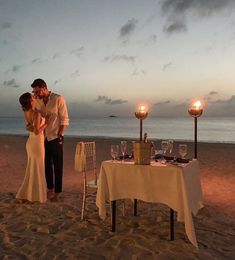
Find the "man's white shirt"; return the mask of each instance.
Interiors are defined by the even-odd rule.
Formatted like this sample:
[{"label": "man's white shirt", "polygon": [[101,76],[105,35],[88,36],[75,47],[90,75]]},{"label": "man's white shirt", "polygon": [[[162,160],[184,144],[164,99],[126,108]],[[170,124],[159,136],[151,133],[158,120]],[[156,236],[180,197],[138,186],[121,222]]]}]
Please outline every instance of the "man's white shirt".
[{"label": "man's white shirt", "polygon": [[45,131],[45,135],[48,141],[54,140],[54,139],[58,138],[58,132],[60,125],[63,125],[68,126],[69,124],[69,120],[67,108],[65,100],[63,97],[57,94],[51,92],[49,96],[49,98],[47,104],[45,105],[42,99],[37,99],[36,102],[36,109],[40,111],[43,117],[44,116],[49,116],[48,126],[46,127]]}]

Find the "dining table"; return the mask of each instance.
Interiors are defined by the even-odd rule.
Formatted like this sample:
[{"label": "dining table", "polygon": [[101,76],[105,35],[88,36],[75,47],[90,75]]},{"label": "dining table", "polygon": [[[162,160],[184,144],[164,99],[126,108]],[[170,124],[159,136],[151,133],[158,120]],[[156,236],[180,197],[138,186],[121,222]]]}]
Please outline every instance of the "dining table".
[{"label": "dining table", "polygon": [[106,202],[110,200],[112,207],[112,212],[111,216],[112,220],[112,231],[115,231],[116,217],[115,219],[116,200],[130,199],[135,201],[140,200],[146,202],[166,204],[171,210],[171,234],[173,235],[172,231],[174,219],[173,211],[177,213],[177,221],[184,223],[186,235],[191,243],[196,247],[198,247],[193,219],[193,218],[203,206],[203,200],[200,177],[200,169],[198,159],[194,159],[186,163],[180,163],[172,162],[162,163],[154,161],[147,165],[139,165],[134,163],[134,161],[102,161],[99,175],[98,188],[96,198],[96,204],[98,208],[100,218],[104,220],[106,217]]}]

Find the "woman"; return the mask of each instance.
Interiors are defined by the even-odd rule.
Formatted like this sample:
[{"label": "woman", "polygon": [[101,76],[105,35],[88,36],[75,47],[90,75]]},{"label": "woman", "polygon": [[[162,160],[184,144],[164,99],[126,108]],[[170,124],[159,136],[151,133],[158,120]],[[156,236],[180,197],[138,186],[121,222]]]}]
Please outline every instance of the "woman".
[{"label": "woman", "polygon": [[26,144],[27,158],[27,165],[24,179],[22,184],[19,190],[16,195],[16,199],[22,199],[27,200],[33,202],[38,201],[42,203],[45,203],[47,199],[47,192],[45,176],[44,161],[44,130],[47,126],[46,121],[41,115],[35,108],[35,101],[34,96],[27,92],[20,96],[19,101],[22,107],[27,125],[33,126],[33,132],[29,132],[29,137]]}]

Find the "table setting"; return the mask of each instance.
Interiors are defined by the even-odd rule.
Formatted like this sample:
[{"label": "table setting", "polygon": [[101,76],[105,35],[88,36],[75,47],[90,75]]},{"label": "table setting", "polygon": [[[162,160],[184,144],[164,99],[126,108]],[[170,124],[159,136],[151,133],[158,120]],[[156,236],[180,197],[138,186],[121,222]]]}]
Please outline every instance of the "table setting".
[{"label": "table setting", "polygon": [[[160,142],[160,149],[157,149],[156,144],[152,141],[147,144],[144,151],[140,151],[141,147],[135,147],[135,145],[142,145],[141,143],[134,141],[130,141],[130,142],[122,140],[119,144],[111,145],[110,149],[110,153],[112,160],[112,162],[133,163],[147,165],[149,164],[153,166],[165,166],[169,164],[177,166],[181,166],[183,167],[193,159],[186,158],[187,153],[188,149],[187,144],[182,143],[178,144],[178,157],[174,151],[174,141],[170,139],[171,140],[164,140]],[[137,157],[143,156],[143,152],[145,159],[139,159],[135,158]],[[139,154],[134,157],[134,151]],[[131,148],[127,154],[127,147]]]},{"label": "table setting", "polygon": [[105,201],[110,200],[112,207],[111,218],[112,226],[111,231],[115,233],[116,227],[116,200],[125,199],[130,199],[134,201],[134,216],[137,216],[137,200],[154,203],[161,203],[167,205],[170,209],[170,240],[174,240],[174,212],[177,212],[177,221],[184,223],[186,235],[191,243],[196,247],[198,247],[192,215],[196,215],[199,209],[203,207],[202,196],[202,192],[200,180],[200,170],[198,160],[186,158],[188,152],[188,148],[187,144],[183,143],[178,144],[178,149],[176,155],[176,145],[172,139],[166,140],[162,140],[159,148],[153,141],[149,141],[146,133],[142,136],[143,121],[148,115],[144,106],[141,106],[139,111],[134,114],[140,121],[140,140],[131,142],[131,154],[127,153],[128,142],[123,140],[118,144],[111,145],[110,152],[112,160],[104,161],[101,164],[96,201],[100,218],[104,220],[106,216],[106,210]]}]

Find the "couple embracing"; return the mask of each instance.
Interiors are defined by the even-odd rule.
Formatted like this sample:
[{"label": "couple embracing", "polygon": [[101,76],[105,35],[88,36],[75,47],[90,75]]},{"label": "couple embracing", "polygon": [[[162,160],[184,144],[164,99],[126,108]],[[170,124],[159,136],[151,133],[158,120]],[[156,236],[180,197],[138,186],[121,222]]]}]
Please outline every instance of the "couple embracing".
[{"label": "couple embracing", "polygon": [[26,128],[29,132],[29,137],[26,144],[27,157],[27,165],[24,179],[22,184],[16,195],[17,199],[27,200],[32,202],[37,201],[43,203],[49,199],[53,201],[59,201],[59,195],[62,191],[63,159],[63,138],[65,129],[68,125],[69,121],[66,103],[63,97],[48,90],[46,82],[41,79],[35,79],[31,85],[33,94],[27,92],[20,96],[19,101],[22,107],[26,123]]}]

